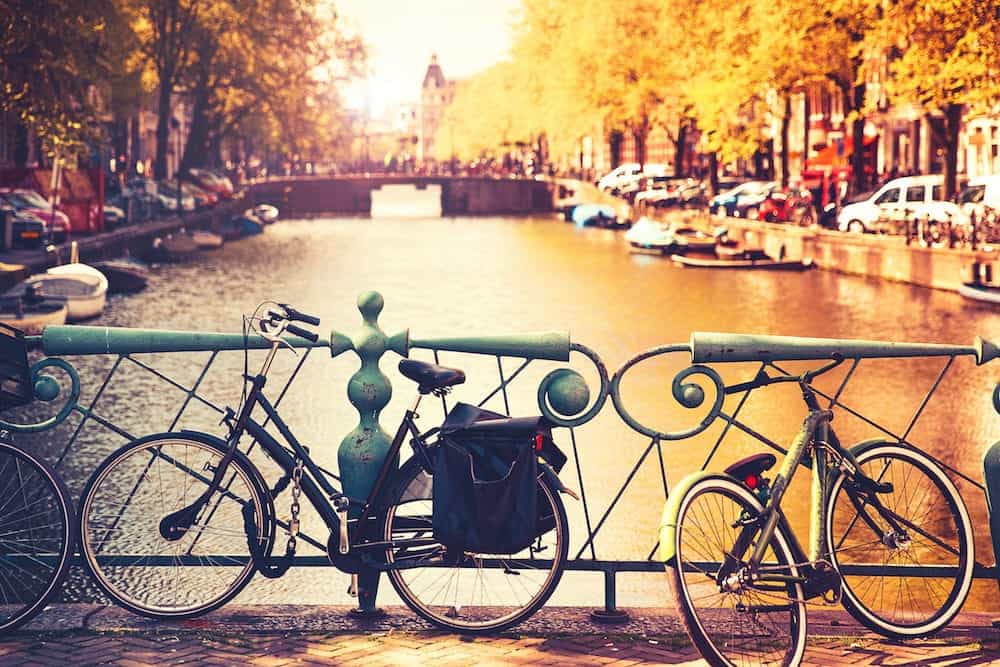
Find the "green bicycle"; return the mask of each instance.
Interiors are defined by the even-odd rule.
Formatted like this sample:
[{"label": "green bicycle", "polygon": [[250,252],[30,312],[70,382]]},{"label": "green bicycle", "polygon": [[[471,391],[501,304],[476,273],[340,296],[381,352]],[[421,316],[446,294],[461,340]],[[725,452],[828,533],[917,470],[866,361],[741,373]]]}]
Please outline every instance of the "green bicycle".
[{"label": "green bicycle", "polygon": [[[886,637],[909,638],[930,635],[947,625],[958,612],[969,592],[975,563],[972,525],[957,489],[939,465],[917,449],[901,443],[873,440],[849,449],[842,446],[831,427],[832,412],[822,409],[810,382],[843,362],[839,357],[821,367],[798,376],[761,374],[739,389],[750,389],[783,382],[798,382],[809,413],[773,480],[764,476],[777,462],[774,454],[756,454],[732,465],[723,473],[702,471],[686,477],[669,497],[662,521],[660,555],[672,575],[672,592],[688,634],[705,659],[712,665],[797,665],[803,657],[806,638],[806,601],[821,599],[830,604],[841,603],[861,624]],[[808,556],[792,532],[780,506],[799,465],[812,468],[810,543]]]}]

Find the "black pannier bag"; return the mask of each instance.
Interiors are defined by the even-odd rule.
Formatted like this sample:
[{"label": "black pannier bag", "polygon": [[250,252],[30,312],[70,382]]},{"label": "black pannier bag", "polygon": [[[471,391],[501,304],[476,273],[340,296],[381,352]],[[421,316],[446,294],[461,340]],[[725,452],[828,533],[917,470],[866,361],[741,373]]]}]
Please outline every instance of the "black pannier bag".
[{"label": "black pannier bag", "polygon": [[559,454],[553,462],[560,467],[565,458],[551,443],[550,426],[540,417],[514,419],[461,402],[451,410],[441,428],[440,442],[433,464],[433,536],[450,551],[495,554],[509,554],[518,552],[530,545],[535,537],[554,527],[553,516],[538,516],[542,507],[550,514],[547,503],[540,501],[541,490],[536,481],[540,471],[535,436],[543,436],[545,454]]}]

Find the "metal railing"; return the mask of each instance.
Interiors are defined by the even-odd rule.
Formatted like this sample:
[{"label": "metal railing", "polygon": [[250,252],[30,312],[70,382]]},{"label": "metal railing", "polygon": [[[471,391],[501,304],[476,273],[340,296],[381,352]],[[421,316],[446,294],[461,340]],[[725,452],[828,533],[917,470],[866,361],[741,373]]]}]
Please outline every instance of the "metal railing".
[{"label": "metal railing", "polygon": [[[783,364],[840,357],[850,362],[836,389],[815,392],[828,401],[828,408],[854,416],[888,440],[917,447],[910,437],[927,404],[958,357],[972,356],[979,365],[999,356],[996,345],[979,340],[972,346],[933,345],[721,334],[693,334],[691,342],[654,348],[627,361],[611,377],[598,353],[560,333],[454,338],[414,338],[406,331],[387,337],[377,325],[381,296],[367,292],[358,302],[365,324],[353,338],[335,331],[328,342],[292,341],[301,352],[273,400],[278,409],[309,359],[322,347],[335,358],[352,350],[363,362],[350,382],[364,384],[365,392],[348,394],[361,419],[359,426],[379,429],[378,414],[390,399],[377,362],[389,350],[403,356],[422,349],[437,363],[443,353],[495,358],[497,382],[478,400],[510,415],[512,390],[524,385],[528,367],[582,360],[598,385],[593,393],[581,372],[563,365],[551,370],[533,387],[538,410],[565,433],[556,440],[569,447],[574,469],[563,474],[580,488],[584,538],[567,564],[567,570],[604,573],[604,618],[618,618],[616,575],[625,572],[659,572],[664,566],[654,559],[658,545],[651,533],[649,551],[628,559],[602,558],[596,544],[611,515],[644,466],[655,465],[665,502],[669,491],[663,444],[693,438],[720,420],[723,425],[701,467],[710,467],[728,436],[746,436],[779,453],[786,452],[781,444],[740,418],[753,391],[751,380],[764,370],[790,374]],[[170,413],[166,430],[175,431],[196,404],[221,417],[227,407],[207,397],[203,382],[224,353],[266,347],[264,339],[235,335],[75,326],[50,328],[31,341],[50,356],[35,363],[31,370],[36,394],[55,414],[26,425],[0,422],[0,426],[21,432],[49,432],[75,413],[81,418],[54,456],[58,468],[83,441],[94,442],[94,428],[127,442],[145,434],[131,432],[118,412],[134,411],[135,405],[109,399],[109,388],[122,376],[136,370],[181,393],[178,407]],[[844,400],[844,391],[864,360],[907,357],[939,357],[945,362],[903,429],[894,430]],[[597,506],[580,455],[578,433],[601,412],[609,398],[622,423],[649,440],[628,464],[627,472],[606,506]],[[649,360],[670,355],[686,355],[692,363],[669,380],[670,398],[685,410],[700,411],[694,426],[667,432],[640,422],[628,409],[620,387],[629,371]],[[113,358],[88,401],[81,401],[82,382],[75,366],[62,357],[101,355]],[[154,365],[157,354],[166,352],[173,358],[179,353],[209,353],[192,380],[185,381]],[[727,383],[713,366],[734,363],[756,364],[745,381]],[[950,473],[985,493],[984,484],[938,460]],[[301,534],[299,538],[325,553],[327,541],[324,536]],[[297,556],[297,565],[329,565],[325,556]],[[998,577],[997,567],[976,564],[976,577]],[[993,398],[1000,413],[1000,386]],[[448,399],[441,397],[442,412],[448,411]],[[382,460],[372,460],[371,470],[376,471]],[[726,409],[726,396],[733,397],[731,410]]]}]

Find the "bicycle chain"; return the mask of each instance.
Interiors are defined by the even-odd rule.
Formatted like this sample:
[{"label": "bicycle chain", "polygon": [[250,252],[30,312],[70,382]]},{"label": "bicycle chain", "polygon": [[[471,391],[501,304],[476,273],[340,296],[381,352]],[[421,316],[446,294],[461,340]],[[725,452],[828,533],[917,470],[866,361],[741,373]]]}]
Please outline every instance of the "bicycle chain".
[{"label": "bicycle chain", "polygon": [[289,553],[295,553],[297,538],[300,523],[299,516],[301,508],[299,500],[301,493],[301,480],[304,462],[296,456],[295,465],[292,474],[292,501],[290,505],[289,535],[286,548]]}]

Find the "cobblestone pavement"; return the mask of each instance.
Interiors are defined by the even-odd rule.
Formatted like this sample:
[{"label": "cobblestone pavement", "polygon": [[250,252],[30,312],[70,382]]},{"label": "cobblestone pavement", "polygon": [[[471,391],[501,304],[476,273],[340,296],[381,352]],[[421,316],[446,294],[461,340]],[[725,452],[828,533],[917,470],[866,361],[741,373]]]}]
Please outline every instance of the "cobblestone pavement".
[{"label": "cobblestone pavement", "polygon": [[[107,665],[163,667],[169,665],[254,665],[265,667],[292,665],[339,665],[365,667],[400,665],[433,665],[437,667],[476,665],[697,665],[704,664],[684,636],[673,631],[670,612],[644,610],[625,626],[604,626],[591,623],[582,609],[544,610],[545,624],[494,637],[464,637],[425,629],[404,610],[395,611],[367,626],[345,615],[345,608],[244,607],[226,610],[192,622],[166,624],[149,622],[100,607],[68,605],[47,612],[37,624],[0,641],[0,665],[36,666]],[[939,638],[903,643],[887,642],[831,615],[810,623],[810,640],[804,665],[854,665],[963,666],[1000,664],[1000,634],[989,625],[989,617],[963,618]],[[313,622],[325,617],[327,629],[321,631]],[[661,625],[670,629],[667,633],[653,631]]]}]

